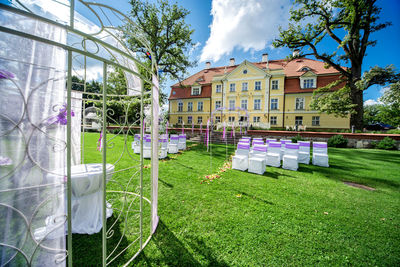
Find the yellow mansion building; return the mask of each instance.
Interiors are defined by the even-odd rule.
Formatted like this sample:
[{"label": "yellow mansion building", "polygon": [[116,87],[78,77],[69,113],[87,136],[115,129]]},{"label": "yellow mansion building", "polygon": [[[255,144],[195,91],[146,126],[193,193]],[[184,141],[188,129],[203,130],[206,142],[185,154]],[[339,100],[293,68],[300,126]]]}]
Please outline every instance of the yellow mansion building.
[{"label": "yellow mansion building", "polygon": [[297,125],[306,128],[334,128],[349,129],[350,118],[342,118],[318,112],[309,107],[313,92],[317,88],[324,86],[338,79],[340,75],[334,68],[325,68],[323,62],[305,58],[297,58],[290,61],[284,60],[268,60],[268,54],[263,54],[261,62],[252,63],[246,60],[237,66],[234,59],[230,60],[229,66],[211,68],[210,63],[206,62],[206,68],[182,81],[172,86],[169,98],[169,123],[175,125],[206,124],[208,119],[212,117],[214,123],[220,123],[225,122],[229,124],[247,121],[249,125],[262,128],[293,128]]}]

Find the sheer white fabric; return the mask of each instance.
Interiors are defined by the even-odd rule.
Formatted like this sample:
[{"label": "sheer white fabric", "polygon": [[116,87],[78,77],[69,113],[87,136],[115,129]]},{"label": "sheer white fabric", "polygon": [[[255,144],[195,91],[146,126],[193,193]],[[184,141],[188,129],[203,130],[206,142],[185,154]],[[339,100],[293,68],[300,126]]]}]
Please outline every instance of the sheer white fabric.
[{"label": "sheer white fabric", "polygon": [[[65,266],[65,235],[54,238],[49,234],[38,239],[34,237],[34,231],[46,225],[46,218],[57,213],[61,209],[56,219],[55,230],[65,232],[64,223],[67,217],[64,211],[65,203],[65,187],[64,172],[54,173],[56,169],[64,170],[65,165],[66,143],[65,137],[66,129],[65,120],[66,114],[65,105],[66,101],[65,78],[66,52],[60,48],[9,34],[0,32],[0,69],[13,73],[15,77],[11,79],[0,79],[0,155],[9,158],[11,165],[0,165],[0,242],[4,244],[0,249],[0,265],[18,266],[25,265],[31,260],[32,266]],[[11,28],[61,43],[66,43],[66,32],[60,28],[0,9],[0,26]],[[26,255],[25,259],[22,252]]]}]

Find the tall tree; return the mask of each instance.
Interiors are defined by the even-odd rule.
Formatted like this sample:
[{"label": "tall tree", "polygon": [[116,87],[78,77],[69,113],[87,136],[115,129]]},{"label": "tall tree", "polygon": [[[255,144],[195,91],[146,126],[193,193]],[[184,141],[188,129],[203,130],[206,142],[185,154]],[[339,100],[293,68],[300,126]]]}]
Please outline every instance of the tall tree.
[{"label": "tall tree", "polygon": [[[163,73],[171,78],[181,80],[186,73],[187,68],[194,66],[196,63],[191,61],[188,56],[188,52],[194,45],[191,37],[194,31],[184,20],[189,13],[189,11],[175,4],[170,4],[168,0],[159,0],[155,3],[145,2],[141,0],[131,0],[130,3],[132,7],[130,14],[130,19],[136,24],[134,25],[128,23],[124,27],[128,33],[135,33],[139,30],[148,42],[150,50],[153,52],[153,58]],[[128,44],[130,49],[135,52],[143,58],[150,61],[150,56],[148,51],[141,41],[131,36],[127,35]]]},{"label": "tall tree", "polygon": [[[377,75],[367,83],[362,82],[362,67],[367,48],[376,44],[376,40],[371,40],[370,35],[388,26],[389,22],[379,23],[380,8],[376,6],[376,0],[295,0],[295,4],[299,7],[291,10],[291,16],[288,29],[280,31],[280,37],[274,41],[274,47],[288,47],[292,49],[310,50],[302,56],[311,55],[337,70],[346,84],[334,95],[325,94],[319,97],[313,107],[320,111],[329,112],[342,116],[350,116],[350,123],[358,129],[362,129],[363,123],[363,90],[374,84],[379,84],[391,82],[385,79],[386,75],[381,76]],[[337,50],[327,53],[321,42],[328,39],[337,43]],[[322,92],[329,90],[338,83],[333,83],[317,91]],[[348,64],[348,68],[341,66]],[[315,100],[317,94],[313,94]]]}]

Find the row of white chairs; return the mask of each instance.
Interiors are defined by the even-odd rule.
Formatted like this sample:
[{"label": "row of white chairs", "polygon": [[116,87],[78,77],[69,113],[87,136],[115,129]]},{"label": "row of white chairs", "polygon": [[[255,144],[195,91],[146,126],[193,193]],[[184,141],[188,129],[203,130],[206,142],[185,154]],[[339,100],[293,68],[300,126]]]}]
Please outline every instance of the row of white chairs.
[{"label": "row of white chairs", "polygon": [[[310,141],[299,141],[299,143],[293,143],[289,140],[281,140],[277,143],[275,139],[267,139],[265,144],[262,138],[254,138],[252,142],[252,146],[250,146],[250,138],[244,138],[239,141],[235,155],[232,162],[232,168],[244,171],[247,170],[254,173],[263,174],[265,171],[266,166],[280,167],[282,161],[282,167],[291,170],[298,170],[298,163],[309,164],[310,160]],[[329,167],[329,160],[326,142],[313,142],[313,149],[312,164],[318,166]]]},{"label": "row of white chairs", "polygon": [[[159,159],[166,158],[168,153],[175,154],[179,152],[179,150],[186,150],[186,134],[175,135],[177,134],[171,134],[169,138],[164,134],[159,137]],[[151,134],[145,134],[143,140],[144,140],[143,145],[143,158],[151,158]],[[140,154],[140,135],[135,133],[134,140],[132,143],[132,148],[135,154]]]}]

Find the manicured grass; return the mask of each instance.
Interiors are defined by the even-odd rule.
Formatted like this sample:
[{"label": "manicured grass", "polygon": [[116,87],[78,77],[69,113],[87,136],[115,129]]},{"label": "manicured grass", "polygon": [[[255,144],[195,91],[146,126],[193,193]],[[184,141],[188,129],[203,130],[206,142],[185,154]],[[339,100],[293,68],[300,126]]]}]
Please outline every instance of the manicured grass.
[{"label": "manicured grass", "polygon": [[[297,172],[269,167],[263,176],[229,169],[218,179],[209,184],[201,182],[206,174],[214,173],[225,162],[226,152],[224,145],[212,145],[212,159],[203,145],[198,145],[171,160],[160,162],[159,179],[159,211],[160,221],[157,231],[148,245],[133,263],[139,266],[271,266],[294,265],[298,266],[355,265],[400,266],[400,151],[341,149],[329,149],[330,168],[317,167],[312,165],[302,165]],[[346,186],[342,181],[350,181],[376,188],[375,192]],[[94,246],[101,247],[101,243],[92,243],[93,236],[86,236],[82,247]],[[92,258],[84,253],[80,255],[84,262],[90,263]],[[233,148],[229,146],[229,152],[233,153]]]}]

